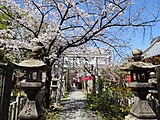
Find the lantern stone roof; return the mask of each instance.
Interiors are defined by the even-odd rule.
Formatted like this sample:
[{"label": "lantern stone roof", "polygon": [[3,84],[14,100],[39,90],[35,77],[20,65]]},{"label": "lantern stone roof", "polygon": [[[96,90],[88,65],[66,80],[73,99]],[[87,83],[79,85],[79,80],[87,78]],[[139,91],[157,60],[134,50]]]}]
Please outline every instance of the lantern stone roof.
[{"label": "lantern stone roof", "polygon": [[26,68],[37,68],[46,66],[46,64],[42,61],[38,59],[36,59],[30,58],[32,59],[25,60],[17,64],[18,63],[14,63],[16,66]]},{"label": "lantern stone roof", "polygon": [[152,40],[152,41],[149,47],[144,51],[142,55],[144,56],[144,59],[153,57],[158,56],[160,55],[160,36],[156,38]]},{"label": "lantern stone roof", "polygon": [[146,68],[146,70],[155,68],[156,66],[151,63],[146,63],[141,61],[138,61],[134,62],[130,62],[126,64],[126,65],[121,67],[122,70],[127,71],[140,69],[138,70],[145,70]]},{"label": "lantern stone roof", "polygon": [[125,71],[136,70],[147,70],[155,68],[156,66],[151,63],[149,63],[141,61],[142,57],[142,51],[138,49],[136,49],[132,51],[132,56],[133,54],[132,61],[128,63],[121,67],[121,69]]},{"label": "lantern stone roof", "polygon": [[5,67],[3,66],[7,66],[7,63],[4,63],[0,62],[0,66]]}]

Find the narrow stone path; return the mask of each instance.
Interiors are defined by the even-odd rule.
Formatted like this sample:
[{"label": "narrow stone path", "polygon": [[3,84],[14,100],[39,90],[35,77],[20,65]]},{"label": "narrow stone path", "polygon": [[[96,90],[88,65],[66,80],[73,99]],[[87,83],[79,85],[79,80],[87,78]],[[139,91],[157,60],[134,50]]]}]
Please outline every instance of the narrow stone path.
[{"label": "narrow stone path", "polygon": [[87,104],[85,96],[83,92],[75,87],[74,86],[71,90],[71,92],[70,92],[68,97],[68,101],[65,105],[63,112],[61,116],[61,119],[59,120],[102,120],[101,117],[100,117],[96,114],[91,111],[87,110]]}]

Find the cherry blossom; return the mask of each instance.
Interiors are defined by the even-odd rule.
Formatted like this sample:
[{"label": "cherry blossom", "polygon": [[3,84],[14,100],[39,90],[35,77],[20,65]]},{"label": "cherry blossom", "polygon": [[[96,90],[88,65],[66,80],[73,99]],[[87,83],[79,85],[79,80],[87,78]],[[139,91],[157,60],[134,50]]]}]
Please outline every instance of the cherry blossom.
[{"label": "cherry blossom", "polygon": [[11,49],[16,51],[12,53],[17,54],[17,51],[22,52],[22,48],[31,49],[38,42],[42,43],[49,52],[47,54],[51,54],[50,52],[54,52],[58,55],[62,53],[66,50],[71,47],[76,47],[85,44],[92,46],[97,44],[97,46],[101,45],[100,42],[106,45],[106,47],[110,47],[115,50],[119,47],[127,46],[128,40],[122,40],[116,35],[120,36],[127,30],[131,27],[137,27],[142,26],[142,28],[153,25],[150,22],[155,22],[159,19],[153,11],[152,12],[153,16],[148,19],[143,20],[140,15],[145,9],[145,4],[139,7],[141,11],[137,12],[129,18],[130,14],[128,11],[131,10],[131,6],[136,5],[134,0],[129,1],[127,0],[122,1],[120,0],[112,0],[108,1],[98,0],[38,0],[34,1],[26,0],[4,0],[0,2],[0,13],[4,13],[8,15],[11,20],[9,21],[11,24],[8,28],[8,30],[0,30],[0,40],[1,38],[0,46],[6,45],[5,47],[10,50]]}]

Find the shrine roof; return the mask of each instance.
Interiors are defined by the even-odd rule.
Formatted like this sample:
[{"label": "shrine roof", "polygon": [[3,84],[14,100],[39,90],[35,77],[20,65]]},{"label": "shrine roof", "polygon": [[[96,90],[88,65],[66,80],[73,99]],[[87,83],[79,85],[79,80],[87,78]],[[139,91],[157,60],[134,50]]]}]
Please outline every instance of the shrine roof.
[{"label": "shrine roof", "polygon": [[160,54],[160,36],[156,38],[152,40],[152,41],[149,47],[144,51],[142,55],[145,57],[143,59],[152,57],[159,56]]}]

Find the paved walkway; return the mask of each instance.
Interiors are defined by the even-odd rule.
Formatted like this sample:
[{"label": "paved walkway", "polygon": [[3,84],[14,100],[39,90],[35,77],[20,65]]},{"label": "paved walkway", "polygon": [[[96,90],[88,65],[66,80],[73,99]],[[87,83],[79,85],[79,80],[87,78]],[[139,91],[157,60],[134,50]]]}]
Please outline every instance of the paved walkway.
[{"label": "paved walkway", "polygon": [[71,92],[70,92],[68,97],[68,101],[65,105],[63,112],[61,116],[61,120],[102,120],[101,118],[94,113],[86,109],[88,108],[86,108],[87,104],[86,99],[84,93],[80,90],[79,90],[75,87],[74,86],[71,90]]}]

